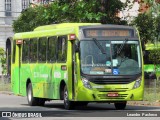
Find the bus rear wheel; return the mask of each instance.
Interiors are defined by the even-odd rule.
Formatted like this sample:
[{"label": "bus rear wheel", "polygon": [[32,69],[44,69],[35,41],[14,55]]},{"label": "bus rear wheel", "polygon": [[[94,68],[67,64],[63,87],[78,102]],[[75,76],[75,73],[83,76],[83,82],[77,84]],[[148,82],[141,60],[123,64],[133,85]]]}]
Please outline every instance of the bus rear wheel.
[{"label": "bus rear wheel", "polygon": [[127,102],[125,101],[126,102],[122,102],[114,103],[116,109],[119,110],[124,110],[126,106]]},{"label": "bus rear wheel", "polygon": [[63,96],[64,100],[64,108],[68,110],[75,108],[74,107],[74,102],[69,100],[68,91],[66,85],[64,88],[64,98]]},{"label": "bus rear wheel", "polygon": [[43,106],[45,104],[45,100],[41,98],[39,98],[33,97],[33,92],[32,85],[30,82],[27,87],[27,96],[28,104],[31,106]]}]

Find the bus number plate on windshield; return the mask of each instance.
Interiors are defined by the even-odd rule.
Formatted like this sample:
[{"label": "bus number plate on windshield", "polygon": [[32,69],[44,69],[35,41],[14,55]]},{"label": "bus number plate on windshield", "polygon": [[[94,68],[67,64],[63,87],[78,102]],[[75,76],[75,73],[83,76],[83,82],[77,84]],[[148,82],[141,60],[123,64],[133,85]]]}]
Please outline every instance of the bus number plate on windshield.
[{"label": "bus number plate on windshield", "polygon": [[107,96],[110,97],[118,97],[119,96],[118,93],[108,93]]}]

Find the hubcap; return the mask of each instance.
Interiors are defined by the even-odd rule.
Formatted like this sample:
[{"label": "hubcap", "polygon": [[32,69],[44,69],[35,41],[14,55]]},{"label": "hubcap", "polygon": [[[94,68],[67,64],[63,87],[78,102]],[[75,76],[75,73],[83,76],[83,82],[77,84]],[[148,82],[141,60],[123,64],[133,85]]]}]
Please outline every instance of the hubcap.
[{"label": "hubcap", "polygon": [[30,103],[31,100],[31,89],[29,89],[28,92],[28,99]]},{"label": "hubcap", "polygon": [[67,106],[68,104],[68,94],[67,90],[65,90],[64,95],[64,102]]}]

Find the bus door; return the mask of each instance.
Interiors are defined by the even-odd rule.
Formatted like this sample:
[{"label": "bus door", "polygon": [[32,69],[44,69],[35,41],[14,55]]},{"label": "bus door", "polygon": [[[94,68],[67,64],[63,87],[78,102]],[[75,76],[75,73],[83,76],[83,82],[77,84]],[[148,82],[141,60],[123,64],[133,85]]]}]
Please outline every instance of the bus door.
[{"label": "bus door", "polygon": [[59,36],[57,42],[57,59],[56,70],[54,76],[56,76],[56,81],[64,80],[68,83],[66,83],[68,88],[67,87],[69,94],[69,99],[73,99],[74,97],[75,91],[75,87],[74,83],[75,85],[74,79],[75,77],[74,72],[75,66],[74,68],[75,64],[75,56],[74,52],[75,54],[73,47],[74,49],[74,42],[76,41],[68,41],[67,36]]},{"label": "bus door", "polygon": [[70,37],[69,38],[71,42],[71,47],[69,48],[73,48],[71,50],[71,60],[72,64],[70,65],[72,65],[71,69],[72,67],[71,77],[72,75],[71,84],[72,88],[71,86],[72,90],[71,88],[72,92],[72,99],[76,98],[75,97],[76,89],[77,87],[76,86],[78,85],[77,78],[77,65],[76,50],[77,48],[75,43],[76,43],[75,39],[75,35],[73,34],[68,36]]},{"label": "bus door", "polygon": [[17,78],[18,76],[18,81],[19,87],[18,85],[19,91],[18,92],[20,95],[21,91],[21,67],[22,61],[21,57],[22,53],[20,52],[22,52],[22,48],[23,40],[17,40],[16,43],[18,46],[18,58],[17,56],[18,60],[18,69],[17,70],[18,74]]},{"label": "bus door", "polygon": [[75,93],[76,89],[75,89],[77,85],[77,81],[76,83],[77,79],[77,71],[76,73],[77,69],[77,65],[76,56],[75,45],[75,41],[73,41],[72,44],[72,98],[76,97],[75,96]]}]

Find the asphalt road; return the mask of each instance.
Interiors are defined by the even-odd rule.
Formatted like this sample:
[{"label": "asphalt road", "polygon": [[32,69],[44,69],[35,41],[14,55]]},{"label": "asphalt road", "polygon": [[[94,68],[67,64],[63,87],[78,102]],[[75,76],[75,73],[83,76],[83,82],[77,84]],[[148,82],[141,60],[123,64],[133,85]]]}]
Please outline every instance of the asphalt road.
[{"label": "asphalt road", "polygon": [[[75,110],[65,110],[63,106],[63,101],[54,101],[46,102],[44,107],[36,106],[30,106],[27,104],[27,100],[26,97],[11,95],[13,94],[1,94],[0,92],[0,109],[2,115],[2,112],[11,112],[13,117],[17,118],[16,115],[18,114],[12,114],[14,113],[12,112],[22,114],[19,116],[23,116],[24,117],[28,115],[28,112],[32,114],[33,113],[37,113],[36,115],[39,117],[43,116],[42,117],[44,120],[44,117],[50,117],[46,119],[53,119],[53,117],[59,117],[55,119],[59,119],[64,120],[64,118],[67,119],[76,117],[76,120],[81,119],[78,117],[87,117],[92,120],[96,119],[91,117],[101,117],[101,119],[107,117],[115,117],[116,120],[118,119],[119,120],[120,117],[128,117],[126,118],[133,117],[131,118],[140,117],[145,117],[145,119],[146,120],[147,117],[154,117],[154,119],[158,118],[156,116],[160,117],[160,107],[146,106],[135,106],[127,105],[126,109],[124,110],[115,110],[115,108],[113,104],[101,103],[91,103],[86,107],[76,107]],[[7,120],[14,119],[12,118],[4,118]],[[37,118],[38,120],[41,118]],[[148,115],[150,116],[145,116]],[[2,119],[1,117],[0,120]]]}]

